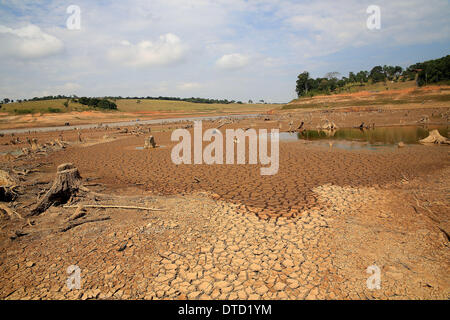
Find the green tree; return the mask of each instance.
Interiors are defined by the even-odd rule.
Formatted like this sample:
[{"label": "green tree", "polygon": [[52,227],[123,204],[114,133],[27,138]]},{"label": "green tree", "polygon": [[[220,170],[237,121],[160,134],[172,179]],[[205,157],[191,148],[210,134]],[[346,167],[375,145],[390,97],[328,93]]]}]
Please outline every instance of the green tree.
[{"label": "green tree", "polygon": [[386,76],[385,75],[383,68],[384,67],[379,66],[375,66],[370,72],[369,78],[371,79],[373,83],[384,81]]},{"label": "green tree", "polygon": [[298,97],[306,95],[308,92],[308,85],[309,73],[306,71],[300,74],[299,73],[296,83],[296,90]]}]

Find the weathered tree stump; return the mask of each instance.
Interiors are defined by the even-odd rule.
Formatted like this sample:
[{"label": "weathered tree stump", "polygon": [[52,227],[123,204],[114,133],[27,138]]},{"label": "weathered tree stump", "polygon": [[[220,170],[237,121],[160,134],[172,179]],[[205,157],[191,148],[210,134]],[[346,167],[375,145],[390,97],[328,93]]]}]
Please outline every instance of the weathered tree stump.
[{"label": "weathered tree stump", "polygon": [[14,190],[15,187],[17,187],[17,180],[12,177],[6,171],[0,170],[0,201],[4,202],[8,202],[12,201],[16,199],[17,195]]},{"label": "weathered tree stump", "polygon": [[38,142],[39,141],[35,138],[34,137],[31,141],[31,150],[35,151],[39,149]]},{"label": "weathered tree stump", "polygon": [[156,143],[154,138],[152,135],[150,136],[149,137],[145,139],[144,149],[147,149],[151,147],[154,148],[156,148]]},{"label": "weathered tree stump", "polygon": [[421,143],[425,143],[444,144],[450,144],[450,140],[445,137],[441,136],[438,130],[435,129],[430,132],[428,137],[418,141]]},{"label": "weathered tree stump", "polygon": [[66,163],[58,166],[56,176],[52,186],[47,192],[39,201],[35,208],[31,210],[31,215],[38,215],[47,210],[50,206],[54,205],[58,205],[67,203],[72,196],[78,191],[81,181],[81,177],[78,170],[74,165],[70,163]]}]

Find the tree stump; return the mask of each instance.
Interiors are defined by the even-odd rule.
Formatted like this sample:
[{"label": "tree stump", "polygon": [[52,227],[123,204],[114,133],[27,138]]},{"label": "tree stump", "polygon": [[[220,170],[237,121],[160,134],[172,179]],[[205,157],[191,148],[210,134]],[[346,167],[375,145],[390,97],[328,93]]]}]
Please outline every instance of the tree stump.
[{"label": "tree stump", "polygon": [[38,215],[47,210],[50,206],[54,205],[58,205],[67,203],[72,196],[78,191],[81,181],[81,177],[78,170],[74,165],[69,163],[58,165],[56,176],[52,186],[48,191],[39,201],[35,208],[31,210],[31,215]]},{"label": "tree stump", "polygon": [[0,170],[0,201],[4,202],[8,202],[12,201],[16,199],[17,195],[14,190],[15,187],[17,187],[17,181],[6,172],[7,171]]},{"label": "tree stump", "polygon": [[150,136],[149,137],[145,139],[144,149],[147,149],[151,147],[154,148],[156,148],[156,143],[154,138],[152,135]]},{"label": "tree stump", "polygon": [[441,136],[438,130],[435,129],[430,132],[428,137],[418,141],[421,143],[425,143],[444,144],[450,144],[450,140],[445,137]]},{"label": "tree stump", "polygon": [[35,138],[34,137],[31,141],[31,148],[34,152],[35,151],[39,149],[38,143],[38,140]]}]

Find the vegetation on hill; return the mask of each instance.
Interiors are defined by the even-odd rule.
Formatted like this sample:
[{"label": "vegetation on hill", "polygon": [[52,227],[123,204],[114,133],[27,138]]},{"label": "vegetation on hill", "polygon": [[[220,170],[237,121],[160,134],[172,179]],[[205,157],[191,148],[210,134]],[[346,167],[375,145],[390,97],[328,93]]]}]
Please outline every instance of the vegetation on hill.
[{"label": "vegetation on hill", "polygon": [[117,110],[117,106],[116,103],[104,98],[102,99],[96,98],[82,97],[74,100],[76,101],[74,102],[78,102],[81,104],[86,105],[92,108],[96,108],[112,110]]},{"label": "vegetation on hill", "polygon": [[[92,106],[96,106],[99,104],[98,108],[115,109],[113,105],[105,102],[101,102],[98,100],[102,100],[111,102],[111,101],[127,99],[134,100],[155,100],[176,101],[180,101],[193,103],[210,104],[234,104],[232,103],[242,104],[242,101],[231,100],[225,99],[214,99],[195,97],[188,98],[170,97],[161,96],[157,97],[153,97],[149,96],[145,97],[132,97],[112,96],[108,96],[101,98],[97,98],[83,97],[79,98],[75,95],[71,96],[59,95],[53,96],[49,95],[51,96],[36,97],[29,99],[17,99],[16,102],[35,101],[43,101],[61,99],[65,99],[75,101],[81,100],[81,104]],[[0,103],[5,104],[14,102],[14,99],[4,98]],[[251,99],[248,104],[253,103]],[[260,102],[264,103],[264,100],[260,100]]]},{"label": "vegetation on hill", "polygon": [[348,77],[340,77],[339,72],[330,72],[321,78],[310,78],[307,70],[298,75],[296,86],[296,90],[298,97],[304,97],[313,96],[319,94],[328,94],[344,92],[350,92],[350,88],[356,86],[364,87],[368,84],[405,81],[416,80],[416,85],[421,86],[439,82],[450,81],[450,54],[442,58],[414,64],[404,70],[399,66],[375,66],[369,71],[350,72]]}]

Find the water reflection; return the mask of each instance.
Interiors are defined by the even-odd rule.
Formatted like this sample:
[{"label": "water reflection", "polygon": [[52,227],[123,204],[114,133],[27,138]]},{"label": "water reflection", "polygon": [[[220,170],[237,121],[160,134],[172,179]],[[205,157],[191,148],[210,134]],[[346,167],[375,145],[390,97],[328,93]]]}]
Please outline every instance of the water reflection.
[{"label": "water reflection", "polygon": [[396,144],[402,141],[407,144],[416,144],[421,139],[426,138],[431,130],[436,129],[439,131],[442,136],[448,137],[448,127],[438,126],[429,126],[428,128],[416,126],[403,126],[401,127],[377,127],[373,129],[366,129],[362,130],[357,128],[344,128],[332,131],[328,130],[305,130],[302,132],[297,133],[297,139],[312,140],[329,139],[336,140],[359,141],[364,141],[373,144]]},{"label": "water reflection", "polygon": [[405,144],[417,144],[420,139],[426,138],[431,130],[437,129],[442,136],[448,137],[448,127],[444,126],[430,126],[426,127],[414,126],[404,126],[400,127],[377,127],[372,129],[344,128],[336,130],[305,130],[301,132],[292,133],[284,132],[280,132],[280,141],[296,141],[301,140],[308,141],[316,145],[329,148],[336,148],[350,150],[364,149],[369,150],[379,150],[387,148],[397,148],[397,143],[402,142]]}]

